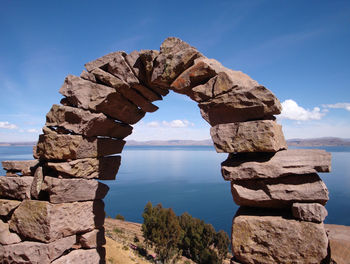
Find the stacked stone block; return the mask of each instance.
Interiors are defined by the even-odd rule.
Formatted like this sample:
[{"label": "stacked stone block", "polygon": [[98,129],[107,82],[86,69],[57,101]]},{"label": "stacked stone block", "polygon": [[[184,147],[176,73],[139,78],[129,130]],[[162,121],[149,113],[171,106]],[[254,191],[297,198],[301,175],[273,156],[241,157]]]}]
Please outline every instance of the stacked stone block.
[{"label": "stacked stone block", "polygon": [[231,182],[233,198],[237,204],[242,206],[233,221],[232,245],[235,261],[242,263],[319,263],[326,257],[328,241],[322,223],[327,213],[323,206],[329,198],[327,189],[316,173],[330,171],[330,155],[319,150],[288,150],[281,128],[275,121],[274,115],[281,113],[281,106],[277,98],[267,89],[242,72],[227,69],[215,60],[206,58],[194,48],[177,38],[168,38],[161,44],[160,51],[150,50],[133,51],[129,54],[122,52],[113,52],[86,64],[80,76],[67,76],[59,92],[64,96],[59,105],[53,105],[46,117],[46,124],[34,150],[34,161],[3,161],[3,167],[7,172],[5,177],[0,177],[0,228],[0,263],[104,263],[104,207],[103,200],[109,188],[98,180],[114,180],[121,162],[121,157],[115,155],[121,152],[125,143],[124,138],[131,134],[133,125],[143,118],[147,112],[154,112],[159,108],[152,103],[167,95],[169,90],[186,95],[198,103],[202,117],[212,126],[211,135],[217,151],[229,153],[228,159],[222,163],[222,176]]}]

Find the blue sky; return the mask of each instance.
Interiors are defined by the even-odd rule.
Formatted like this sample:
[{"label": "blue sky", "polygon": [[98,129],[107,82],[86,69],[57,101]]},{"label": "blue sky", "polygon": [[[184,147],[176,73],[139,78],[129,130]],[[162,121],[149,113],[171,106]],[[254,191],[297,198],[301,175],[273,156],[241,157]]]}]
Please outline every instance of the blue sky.
[{"label": "blue sky", "polygon": [[[71,74],[79,75],[87,62],[113,51],[122,50],[129,52],[142,49],[157,49],[167,36],[176,36],[191,44],[209,58],[215,58],[227,67],[244,72],[274,92],[284,106],[284,112],[278,120],[283,126],[286,138],[304,138],[330,136],[350,137],[350,1],[315,1],[311,0],[289,1],[271,0],[233,1],[87,1],[69,0],[52,1],[2,0],[0,10],[0,29],[2,33],[0,44],[0,141],[24,141],[35,140],[45,122],[45,116],[52,104],[59,103],[61,96],[58,91],[66,75]],[[156,103],[161,109],[145,117],[134,129],[134,133],[128,139],[146,140],[155,139],[209,139],[209,125],[201,118],[197,105],[184,96],[172,93]]]}]

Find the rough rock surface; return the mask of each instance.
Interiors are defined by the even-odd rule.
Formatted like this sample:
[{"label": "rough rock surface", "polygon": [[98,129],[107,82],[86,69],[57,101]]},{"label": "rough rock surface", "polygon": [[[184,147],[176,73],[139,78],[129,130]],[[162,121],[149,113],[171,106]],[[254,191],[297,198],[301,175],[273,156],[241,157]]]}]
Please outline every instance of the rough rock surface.
[{"label": "rough rock surface", "polygon": [[96,82],[96,78],[95,75],[91,74],[93,73],[88,72],[85,70],[83,70],[80,76],[82,79],[87,80],[93,82],[97,83]]},{"label": "rough rock surface", "polygon": [[210,129],[210,133],[217,152],[235,153],[248,152],[275,152],[282,149],[286,149],[287,145],[282,130],[282,126],[271,120],[261,120],[257,121],[241,122],[216,125]]},{"label": "rough rock surface", "polygon": [[288,219],[285,219],[281,216],[266,216],[244,215],[234,217],[232,231],[232,244],[233,254],[237,260],[243,263],[261,263],[265,264],[276,263],[291,263],[302,264],[307,263],[313,264],[318,264],[327,257],[328,239],[323,224],[319,224]]},{"label": "rough rock surface", "polygon": [[31,192],[31,197],[37,199],[39,198],[39,196],[44,179],[43,169],[42,167],[38,167],[35,172],[34,175],[33,181],[31,185],[30,194]]},{"label": "rough rock surface", "polygon": [[114,180],[119,168],[121,161],[121,156],[108,156],[110,157],[90,158],[81,159],[65,162],[48,162],[47,166],[57,172],[58,176],[66,178],[70,177],[79,178],[107,180]]},{"label": "rough rock surface", "polygon": [[81,109],[73,107],[57,105],[53,105],[51,109],[46,116],[46,126],[61,127],[74,132],[74,133],[86,136],[86,137],[101,136],[107,136],[121,139],[131,134],[132,130],[132,126],[125,124],[116,122],[108,117],[101,113],[94,113]]},{"label": "rough rock surface", "polygon": [[85,138],[79,135],[66,135],[58,134],[52,131],[48,134],[43,134],[39,136],[39,138],[36,149],[36,157],[43,159],[58,159],[62,160],[73,159],[92,158],[104,156],[119,153],[122,151],[125,141],[121,140],[117,140],[108,138],[98,138],[94,137],[90,138]]},{"label": "rough rock surface", "polygon": [[[19,236],[15,233],[10,232],[8,223],[4,223],[0,218],[0,245],[6,245],[13,244],[21,242],[21,240]],[[0,259],[1,261],[1,257]]]},{"label": "rough rock surface", "polygon": [[2,165],[4,169],[4,170],[15,173],[19,173],[26,176],[32,176],[34,173],[34,168],[38,163],[38,161],[36,160],[25,160],[21,161],[2,161]]},{"label": "rough rock surface", "polygon": [[192,65],[195,59],[202,56],[196,49],[192,47],[188,44],[179,39],[170,37],[165,40],[162,44],[160,48],[160,52],[154,61],[154,65],[151,80],[151,84],[166,88],[170,87],[171,83],[184,71]]},{"label": "rough rock surface", "polygon": [[238,87],[207,101],[202,102],[198,105],[200,108],[202,117],[212,126],[219,124],[236,122],[240,122],[257,119],[271,119],[272,115],[280,114],[282,108],[280,103],[276,97],[269,90],[262,86],[256,86],[252,87]]},{"label": "rough rock surface", "polygon": [[227,160],[222,163],[222,174],[225,180],[230,181],[264,178],[276,178],[296,174],[300,175],[321,172],[329,172],[331,167],[331,154],[323,150],[309,149],[293,149],[291,150],[284,150],[269,154],[267,153],[251,154],[230,154]]},{"label": "rough rock surface", "polygon": [[299,175],[282,177],[282,178],[262,180],[251,180],[231,182],[231,188],[234,201],[239,205],[244,206],[277,208],[290,207],[295,202],[302,202],[326,204],[329,198],[327,188],[323,182],[317,174],[312,174],[308,175]]},{"label": "rough rock surface", "polygon": [[71,248],[76,241],[76,235],[64,238],[63,238],[48,244],[44,243],[26,241],[21,243],[0,247],[0,256],[2,256],[2,263],[10,263],[33,264],[49,264],[53,260],[59,257],[67,250]]},{"label": "rough rock surface", "polygon": [[140,120],[146,113],[129,101],[113,88],[88,81],[76,76],[70,75],[65,78],[66,79],[59,92],[66,97],[66,101],[72,106],[74,106],[95,112],[100,112],[128,124],[134,124]]},{"label": "rough rock surface", "polygon": [[26,200],[16,209],[12,216],[10,223],[10,229],[24,237],[44,242],[51,242],[63,237],[74,235],[74,234],[87,232],[103,225],[104,219],[104,206],[101,200],[82,202],[78,202],[58,204],[54,204],[44,201]]},{"label": "rough rock surface", "polygon": [[75,250],[64,256],[52,262],[52,264],[67,264],[78,263],[91,264],[95,264],[100,263],[101,258],[100,254],[96,249],[92,249],[86,250],[78,249],[80,250]]},{"label": "rough rock surface", "polygon": [[108,64],[109,62],[113,61],[113,59],[121,54],[123,52],[119,52],[113,52],[105,55],[93,61],[89,62],[85,64],[85,68],[90,72],[95,69],[98,68],[102,68]]},{"label": "rough rock surface", "polygon": [[108,71],[110,73],[126,83],[130,84],[139,83],[139,81],[133,73],[133,71],[125,60],[125,57],[128,55],[124,52],[120,52],[115,54],[115,56],[112,61],[111,61],[104,67],[101,68],[105,69],[105,67]]},{"label": "rough rock surface", "polygon": [[99,199],[103,199],[109,190],[108,186],[96,180],[88,179],[62,179],[46,176],[41,190],[49,194],[49,199],[51,203],[64,203],[80,201],[86,201]]},{"label": "rough rock surface", "polygon": [[30,199],[30,191],[31,185],[33,181],[33,177],[29,176],[15,177],[10,177],[0,176],[0,197],[5,198],[9,198],[19,200]]},{"label": "rough rock surface", "polygon": [[84,248],[96,248],[96,247],[104,245],[106,242],[104,235],[104,229],[96,229],[92,231],[81,235],[78,235],[77,240],[80,245]]},{"label": "rough rock surface", "polygon": [[292,208],[292,212],[294,217],[297,219],[305,221],[314,222],[320,223],[324,221],[324,220],[328,214],[328,213],[326,209],[323,205],[316,203],[293,203]]},{"label": "rough rock surface", "polygon": [[0,216],[5,216],[5,217],[9,215],[13,210],[19,206],[21,202],[19,201],[12,200],[0,199]]}]

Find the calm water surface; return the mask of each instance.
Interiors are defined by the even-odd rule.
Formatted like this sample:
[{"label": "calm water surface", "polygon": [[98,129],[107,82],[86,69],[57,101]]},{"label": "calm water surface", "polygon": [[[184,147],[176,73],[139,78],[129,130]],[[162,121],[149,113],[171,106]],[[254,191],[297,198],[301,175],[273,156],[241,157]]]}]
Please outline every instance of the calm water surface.
[{"label": "calm water surface", "polygon": [[[212,224],[217,230],[222,229],[230,233],[231,220],[238,207],[234,204],[230,192],[230,184],[222,179],[220,172],[220,163],[226,159],[227,154],[219,154],[215,152],[214,148],[205,146],[192,147],[152,147],[148,146],[140,147],[125,147],[122,156],[122,162],[116,181],[103,181],[111,188],[105,200],[105,212],[112,217],[119,213],[123,215],[127,221],[142,222],[142,212],[146,203],[150,201],[154,204],[162,203],[163,207],[172,207],[178,215],[187,212],[194,216]],[[350,225],[350,147],[322,147],[332,153],[332,172],[320,174],[330,192],[330,199],[326,206],[329,213],[325,223]],[[31,159],[32,147],[0,147],[0,160],[12,160]],[[2,168],[0,174],[4,174]]]}]

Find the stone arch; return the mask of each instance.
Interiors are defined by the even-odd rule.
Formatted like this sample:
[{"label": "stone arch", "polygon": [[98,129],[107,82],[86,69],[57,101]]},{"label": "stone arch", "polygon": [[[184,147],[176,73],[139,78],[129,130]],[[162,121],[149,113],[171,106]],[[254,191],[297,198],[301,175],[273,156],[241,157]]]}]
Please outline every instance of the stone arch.
[{"label": "stone arch", "polygon": [[218,61],[207,58],[193,47],[179,39],[171,37],[163,42],[159,51],[153,50],[134,51],[129,54],[122,52],[114,52],[88,63],[80,76],[67,76],[59,92],[64,96],[60,105],[53,105],[46,117],[46,124],[34,150],[35,161],[18,162],[3,162],[3,166],[7,171],[7,177],[0,177],[0,193],[2,206],[6,205],[6,212],[2,212],[3,224],[11,239],[2,239],[0,253],[4,262],[29,263],[104,263],[104,233],[103,229],[104,209],[102,200],[108,191],[108,186],[95,180],[114,180],[122,157],[109,155],[121,153],[125,143],[124,138],[131,134],[133,124],[137,123],[147,112],[154,112],[159,108],[151,103],[162,98],[171,90],[188,96],[198,103],[202,117],[211,125],[211,134],[216,151],[229,153],[227,160],[222,163],[222,174],[225,180],[231,181],[232,193],[235,202],[242,207],[233,220],[232,239],[232,249],[237,263],[279,263],[300,262],[320,263],[327,255],[328,240],[322,222],[325,216],[324,204],[329,200],[327,188],[316,173],[330,171],[330,155],[323,151],[315,150],[288,150],[281,127],[276,123],[274,115],[281,113],[281,104],[272,92],[243,73],[225,68]]}]

